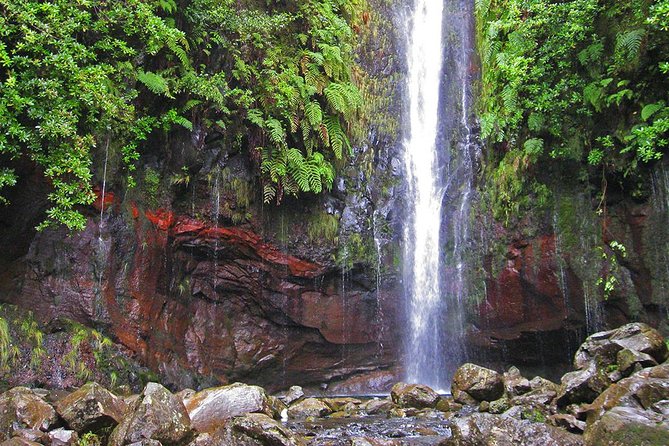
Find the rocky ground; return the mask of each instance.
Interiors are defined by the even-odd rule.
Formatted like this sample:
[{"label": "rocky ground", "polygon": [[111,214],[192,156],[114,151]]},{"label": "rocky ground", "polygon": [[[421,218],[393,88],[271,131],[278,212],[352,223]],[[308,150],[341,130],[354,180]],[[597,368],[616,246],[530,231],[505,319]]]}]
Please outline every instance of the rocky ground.
[{"label": "rocky ground", "polygon": [[89,383],[72,392],[16,387],[0,395],[0,446],[126,446],[188,446],[389,445],[539,445],[544,446],[669,445],[669,352],[664,338],[655,330],[643,324],[629,324],[618,329],[591,335],[575,354],[574,365],[578,369],[563,376],[560,385],[540,377],[526,378],[514,367],[502,374],[473,364],[466,364],[459,368],[452,383],[452,396],[440,396],[427,386],[397,382],[388,398],[308,398],[299,386],[277,395],[270,395],[263,388],[239,383],[197,391],[186,389],[174,394],[158,383],[148,383],[140,394],[118,395],[95,383]]}]

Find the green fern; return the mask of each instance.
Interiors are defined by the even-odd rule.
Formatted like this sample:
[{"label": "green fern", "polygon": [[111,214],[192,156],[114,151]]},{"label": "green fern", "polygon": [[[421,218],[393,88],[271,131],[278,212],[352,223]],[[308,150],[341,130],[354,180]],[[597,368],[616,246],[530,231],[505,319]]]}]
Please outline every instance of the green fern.
[{"label": "green fern", "polygon": [[305,115],[310,123],[314,128],[318,127],[321,123],[323,118],[322,111],[319,103],[315,101],[312,101],[305,105]]},{"label": "green fern", "polygon": [[634,29],[617,35],[616,42],[616,46],[615,50],[617,55],[624,60],[630,62],[638,58],[641,50],[642,43],[646,35],[646,31],[643,29]]},{"label": "green fern", "polygon": [[147,87],[149,90],[155,94],[162,95],[172,98],[169,88],[167,80],[159,74],[153,72],[147,71],[139,70],[137,74],[137,80]]}]

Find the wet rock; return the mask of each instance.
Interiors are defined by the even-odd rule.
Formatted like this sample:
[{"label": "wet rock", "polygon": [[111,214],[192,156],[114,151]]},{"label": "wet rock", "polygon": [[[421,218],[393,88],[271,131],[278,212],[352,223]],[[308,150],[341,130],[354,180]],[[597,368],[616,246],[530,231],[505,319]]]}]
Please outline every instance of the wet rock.
[{"label": "wet rock", "polygon": [[288,409],[288,417],[292,419],[304,419],[310,417],[322,417],[331,414],[333,411],[329,406],[322,401],[314,398],[308,398],[291,405]]},{"label": "wet rock", "polygon": [[522,376],[519,369],[515,367],[511,367],[508,371],[504,373],[502,378],[504,386],[505,393],[511,397],[523,394],[533,389],[532,388],[528,379]]},{"label": "wet rock", "polygon": [[585,430],[586,424],[585,422],[578,419],[573,415],[569,414],[553,414],[547,418],[552,425],[566,429],[571,432],[576,433],[581,433]]},{"label": "wet rock", "polygon": [[439,394],[429,387],[424,385],[416,384],[396,383],[391,390],[391,397],[393,402],[399,406],[405,408],[411,407],[414,408],[435,408],[440,398]]},{"label": "wet rock", "polygon": [[149,382],[131,410],[114,430],[109,440],[109,446],[122,446],[149,439],[156,440],[166,446],[176,446],[188,442],[192,436],[190,420],[186,409],[181,401],[160,384]]},{"label": "wet rock", "polygon": [[20,437],[13,437],[9,439],[1,442],[0,446],[43,446],[39,443],[33,442]]},{"label": "wet rock", "polygon": [[269,416],[274,416],[271,401],[262,387],[236,383],[231,385],[207,389],[196,393],[183,402],[190,417],[193,428],[201,432],[210,432],[221,426],[227,419],[248,413],[263,413]]},{"label": "wet rock", "polygon": [[534,423],[528,420],[519,420],[514,418],[483,413],[475,413],[466,417],[454,419],[451,439],[445,443],[454,446],[511,446],[515,445],[532,446],[578,446],[582,445],[581,437],[550,425],[539,423]]},{"label": "wet rock", "polygon": [[47,433],[49,438],[51,446],[72,446],[77,444],[79,439],[77,432],[60,428]]},{"label": "wet rock", "polygon": [[455,401],[453,397],[441,397],[437,404],[436,409],[443,412],[457,412],[463,408],[462,404]]},{"label": "wet rock", "polygon": [[56,409],[58,413],[66,422],[70,428],[79,432],[97,432],[117,425],[122,419],[127,407],[123,400],[96,383],[88,383],[56,403]]},{"label": "wet rock", "polygon": [[498,372],[471,363],[467,363],[462,366],[456,371],[451,389],[454,397],[458,394],[455,401],[466,403],[461,400],[462,396],[459,392],[464,392],[477,401],[493,401],[498,399],[502,396],[504,389],[502,378]]},{"label": "wet rock", "polygon": [[588,411],[587,421],[589,425],[594,423],[608,411],[616,407],[629,407],[644,410],[651,409],[653,405],[669,398],[669,363],[654,367],[645,369],[612,385],[600,395],[587,407]]},{"label": "wet rock", "polygon": [[280,423],[276,421],[264,414],[258,413],[251,413],[244,416],[235,418],[231,423],[232,436],[239,441],[244,441],[244,437],[258,442],[258,444],[265,446],[297,446],[301,444],[294,434]]},{"label": "wet rock", "polygon": [[669,418],[651,411],[630,407],[615,407],[606,413],[594,423],[586,428],[584,435],[585,446],[635,445],[669,445]]},{"label": "wet rock", "polygon": [[490,402],[488,408],[488,412],[492,414],[500,414],[506,411],[511,407],[511,403],[507,397],[504,397],[497,400]]},{"label": "wet rock", "polygon": [[162,446],[160,442],[156,440],[150,439],[144,439],[137,442],[133,443],[127,446]]},{"label": "wet rock", "polygon": [[291,386],[289,390],[287,391],[285,395],[279,397],[286,405],[290,405],[298,400],[303,399],[305,395],[302,387],[298,386]]},{"label": "wet rock", "polygon": [[553,391],[557,393],[560,387],[559,385],[549,380],[539,376],[533,378],[530,382],[530,387],[533,392],[538,390],[545,391]]},{"label": "wet rock", "polygon": [[272,416],[272,418],[277,419],[282,419],[283,415],[281,414],[287,414],[288,406],[282,401],[278,398],[273,396],[268,396],[268,400]]},{"label": "wet rock", "polygon": [[549,405],[557,395],[557,392],[550,390],[535,390],[522,395],[514,397],[511,401],[513,405],[518,405],[522,406],[527,405]]},{"label": "wet rock", "polygon": [[198,393],[193,389],[188,388],[180,391],[175,394],[176,397],[183,401],[187,399],[192,397],[195,393]]},{"label": "wet rock", "polygon": [[23,387],[16,387],[0,395],[0,441],[10,438],[12,429],[15,427],[46,431],[57,422],[57,414],[53,407],[42,398],[27,388]]},{"label": "wet rock", "polygon": [[595,364],[591,363],[586,369],[576,371],[565,374],[562,378],[561,385],[556,400],[558,406],[565,406],[572,403],[588,403],[593,401],[602,392],[607,388],[610,382],[606,375],[602,370],[597,368]]},{"label": "wet rock", "polygon": [[652,410],[663,415],[669,415],[669,400],[662,400],[653,404],[651,407]]},{"label": "wet rock", "polygon": [[648,354],[626,348],[617,353],[616,361],[618,366],[618,369],[622,376],[627,376],[633,371],[636,365],[640,365],[642,368],[651,367],[657,365],[656,360]]},{"label": "wet rock", "polygon": [[669,355],[663,336],[658,331],[643,323],[634,323],[625,325],[617,329],[594,334],[588,337],[575,354],[574,366],[579,369],[588,368],[592,362],[600,368],[604,368],[617,362],[617,353],[625,348],[649,355],[658,363],[664,362]]},{"label": "wet rock", "polygon": [[45,444],[50,440],[47,433],[39,430],[29,429],[19,429],[13,429],[13,436],[21,438],[28,441],[33,442]]},{"label": "wet rock", "polygon": [[392,400],[384,399],[372,399],[363,405],[362,408],[367,414],[371,415],[383,413],[387,413],[393,406]]},{"label": "wet rock", "polygon": [[350,411],[353,410],[363,403],[361,400],[355,398],[345,397],[342,398],[327,398],[323,400],[334,412],[339,411],[346,410]]}]

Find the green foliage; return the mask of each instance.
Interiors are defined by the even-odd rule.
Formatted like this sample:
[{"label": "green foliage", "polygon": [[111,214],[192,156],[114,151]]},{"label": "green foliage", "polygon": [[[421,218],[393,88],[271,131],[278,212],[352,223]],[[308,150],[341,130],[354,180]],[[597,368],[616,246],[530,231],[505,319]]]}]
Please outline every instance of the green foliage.
[{"label": "green foliage", "polygon": [[310,242],[316,242],[324,240],[330,242],[336,241],[339,229],[339,218],[336,216],[321,210],[322,211],[315,212],[310,215],[307,225],[307,232]]},{"label": "green foliage", "polygon": [[602,171],[609,180],[633,184],[641,166],[661,158],[667,149],[669,130],[667,102],[669,87],[667,73],[669,54],[669,2],[665,0],[635,0],[627,2],[608,0],[571,0],[559,2],[544,0],[476,0],[476,10],[482,68],[481,97],[480,104],[482,135],[492,146],[492,169],[498,190],[493,193],[493,204],[497,214],[507,216],[523,207],[522,202],[533,196],[545,168],[573,171],[574,165]]},{"label": "green foliage", "polygon": [[0,192],[17,182],[17,170],[6,163],[26,159],[40,165],[51,187],[49,198],[52,205],[42,226],[61,223],[72,229],[83,229],[86,220],[77,208],[94,202],[92,158],[104,146],[123,162],[126,187],[132,187],[142,146],[159,132],[179,128],[191,131],[201,128],[248,147],[251,158],[259,153],[265,197],[279,202],[284,194],[318,193],[331,187],[334,174],[333,161],[345,158],[351,147],[347,135],[363,103],[352,77],[354,34],[349,23],[362,6],[360,0],[317,0],[277,2],[222,0],[197,0],[183,4],[171,0],[94,2],[89,0],[0,0],[0,156],[4,165],[0,170]]},{"label": "green foliage", "polygon": [[87,432],[82,435],[77,442],[76,446],[102,446],[103,442],[101,438],[97,435],[91,432]]}]

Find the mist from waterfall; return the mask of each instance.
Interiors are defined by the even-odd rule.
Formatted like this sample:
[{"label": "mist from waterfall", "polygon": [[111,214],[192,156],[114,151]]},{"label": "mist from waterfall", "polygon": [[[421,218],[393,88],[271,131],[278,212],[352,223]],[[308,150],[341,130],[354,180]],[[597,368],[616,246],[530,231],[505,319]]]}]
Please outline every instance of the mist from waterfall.
[{"label": "mist from waterfall", "polygon": [[467,295],[466,278],[466,251],[468,247],[470,203],[473,193],[474,162],[478,148],[471,123],[471,84],[473,52],[472,0],[415,0],[407,31],[407,86],[408,112],[405,127],[404,156],[407,186],[407,217],[405,228],[405,251],[404,256],[408,330],[406,339],[405,364],[407,381],[426,384],[442,391],[448,390],[454,370],[464,357],[464,312]]}]

